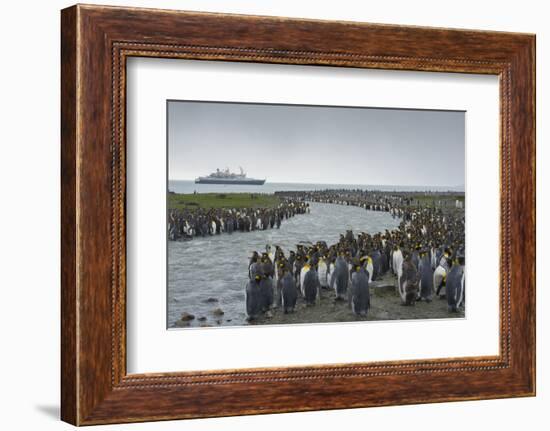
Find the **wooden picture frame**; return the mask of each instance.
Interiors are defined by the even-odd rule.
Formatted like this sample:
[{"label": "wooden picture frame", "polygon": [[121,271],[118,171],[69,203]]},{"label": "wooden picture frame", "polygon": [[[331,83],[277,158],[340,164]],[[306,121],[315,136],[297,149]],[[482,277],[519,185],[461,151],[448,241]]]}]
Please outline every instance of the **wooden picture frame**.
[{"label": "wooden picture frame", "polygon": [[[79,5],[62,10],[61,41],[61,140],[62,239],[61,416],[64,421],[79,425],[284,412],[526,396],[535,395],[535,35],[523,34],[232,15]],[[500,83],[501,216],[500,222],[500,355],[492,357],[470,357],[277,368],[128,375],[126,369],[125,155],[125,62],[131,56],[313,65],[400,70],[454,72],[499,75]]]}]

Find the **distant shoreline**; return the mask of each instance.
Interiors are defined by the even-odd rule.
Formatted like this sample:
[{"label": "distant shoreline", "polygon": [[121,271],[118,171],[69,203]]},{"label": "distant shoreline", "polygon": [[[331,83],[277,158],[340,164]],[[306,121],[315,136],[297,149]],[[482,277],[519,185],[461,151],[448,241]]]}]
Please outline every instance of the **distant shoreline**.
[{"label": "distant shoreline", "polygon": [[313,190],[336,189],[358,189],[374,191],[391,192],[410,192],[427,193],[431,192],[440,193],[465,193],[464,186],[460,185],[456,186],[429,186],[413,185],[409,186],[403,185],[349,184],[314,183],[294,182],[270,182],[269,178],[264,185],[241,185],[225,184],[221,185],[203,184],[197,184],[192,180],[169,179],[167,185],[169,190],[177,193],[210,192],[247,192],[270,193],[277,191],[300,191]]}]

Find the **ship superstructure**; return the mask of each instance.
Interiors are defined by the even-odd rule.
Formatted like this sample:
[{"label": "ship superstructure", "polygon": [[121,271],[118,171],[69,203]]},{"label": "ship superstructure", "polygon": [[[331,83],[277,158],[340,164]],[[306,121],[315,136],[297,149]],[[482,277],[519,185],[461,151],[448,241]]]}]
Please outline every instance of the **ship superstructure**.
[{"label": "ship superstructure", "polygon": [[240,167],[240,173],[233,173],[227,168],[223,170],[218,169],[214,172],[207,176],[202,176],[195,179],[195,183],[200,184],[227,184],[250,185],[263,185],[267,179],[260,179],[248,178],[242,167]]}]

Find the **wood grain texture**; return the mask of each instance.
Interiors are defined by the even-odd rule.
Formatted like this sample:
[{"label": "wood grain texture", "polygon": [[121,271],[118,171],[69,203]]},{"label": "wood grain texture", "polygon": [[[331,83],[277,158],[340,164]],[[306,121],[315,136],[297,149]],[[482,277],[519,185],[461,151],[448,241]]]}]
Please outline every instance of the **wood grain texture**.
[{"label": "wood grain texture", "polygon": [[[534,35],[230,15],[80,5],[62,11],[62,419],[77,425],[327,409],[535,395],[535,107],[535,39]],[[369,68],[493,74],[500,76],[501,134],[501,207],[500,354],[495,357],[442,358],[429,360],[279,368],[126,375],[125,338],[126,261],[125,257],[126,59],[132,56]]]},{"label": "wood grain texture", "polygon": [[78,403],[77,386],[78,365],[77,360],[77,334],[76,263],[76,214],[77,210],[76,199],[76,67],[77,60],[76,39],[77,30],[76,9],[72,8],[62,14],[61,29],[61,183],[61,253],[62,257],[61,276],[62,289],[61,294],[61,310],[62,316],[61,325],[61,416],[63,420],[73,423],[77,422],[77,407]]}]

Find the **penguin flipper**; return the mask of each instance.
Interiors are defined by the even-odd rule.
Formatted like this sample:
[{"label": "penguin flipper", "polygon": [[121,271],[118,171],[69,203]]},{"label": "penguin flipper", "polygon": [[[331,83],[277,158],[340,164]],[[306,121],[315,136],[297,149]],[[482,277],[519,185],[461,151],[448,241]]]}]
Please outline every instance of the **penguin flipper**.
[{"label": "penguin flipper", "polygon": [[460,307],[462,304],[464,296],[465,278],[465,274],[463,273],[461,278],[460,287],[460,294],[459,298],[457,302],[457,307]]},{"label": "penguin flipper", "polygon": [[317,285],[316,300],[317,305],[320,305],[321,299],[320,295],[321,291],[321,287],[319,282]]}]

